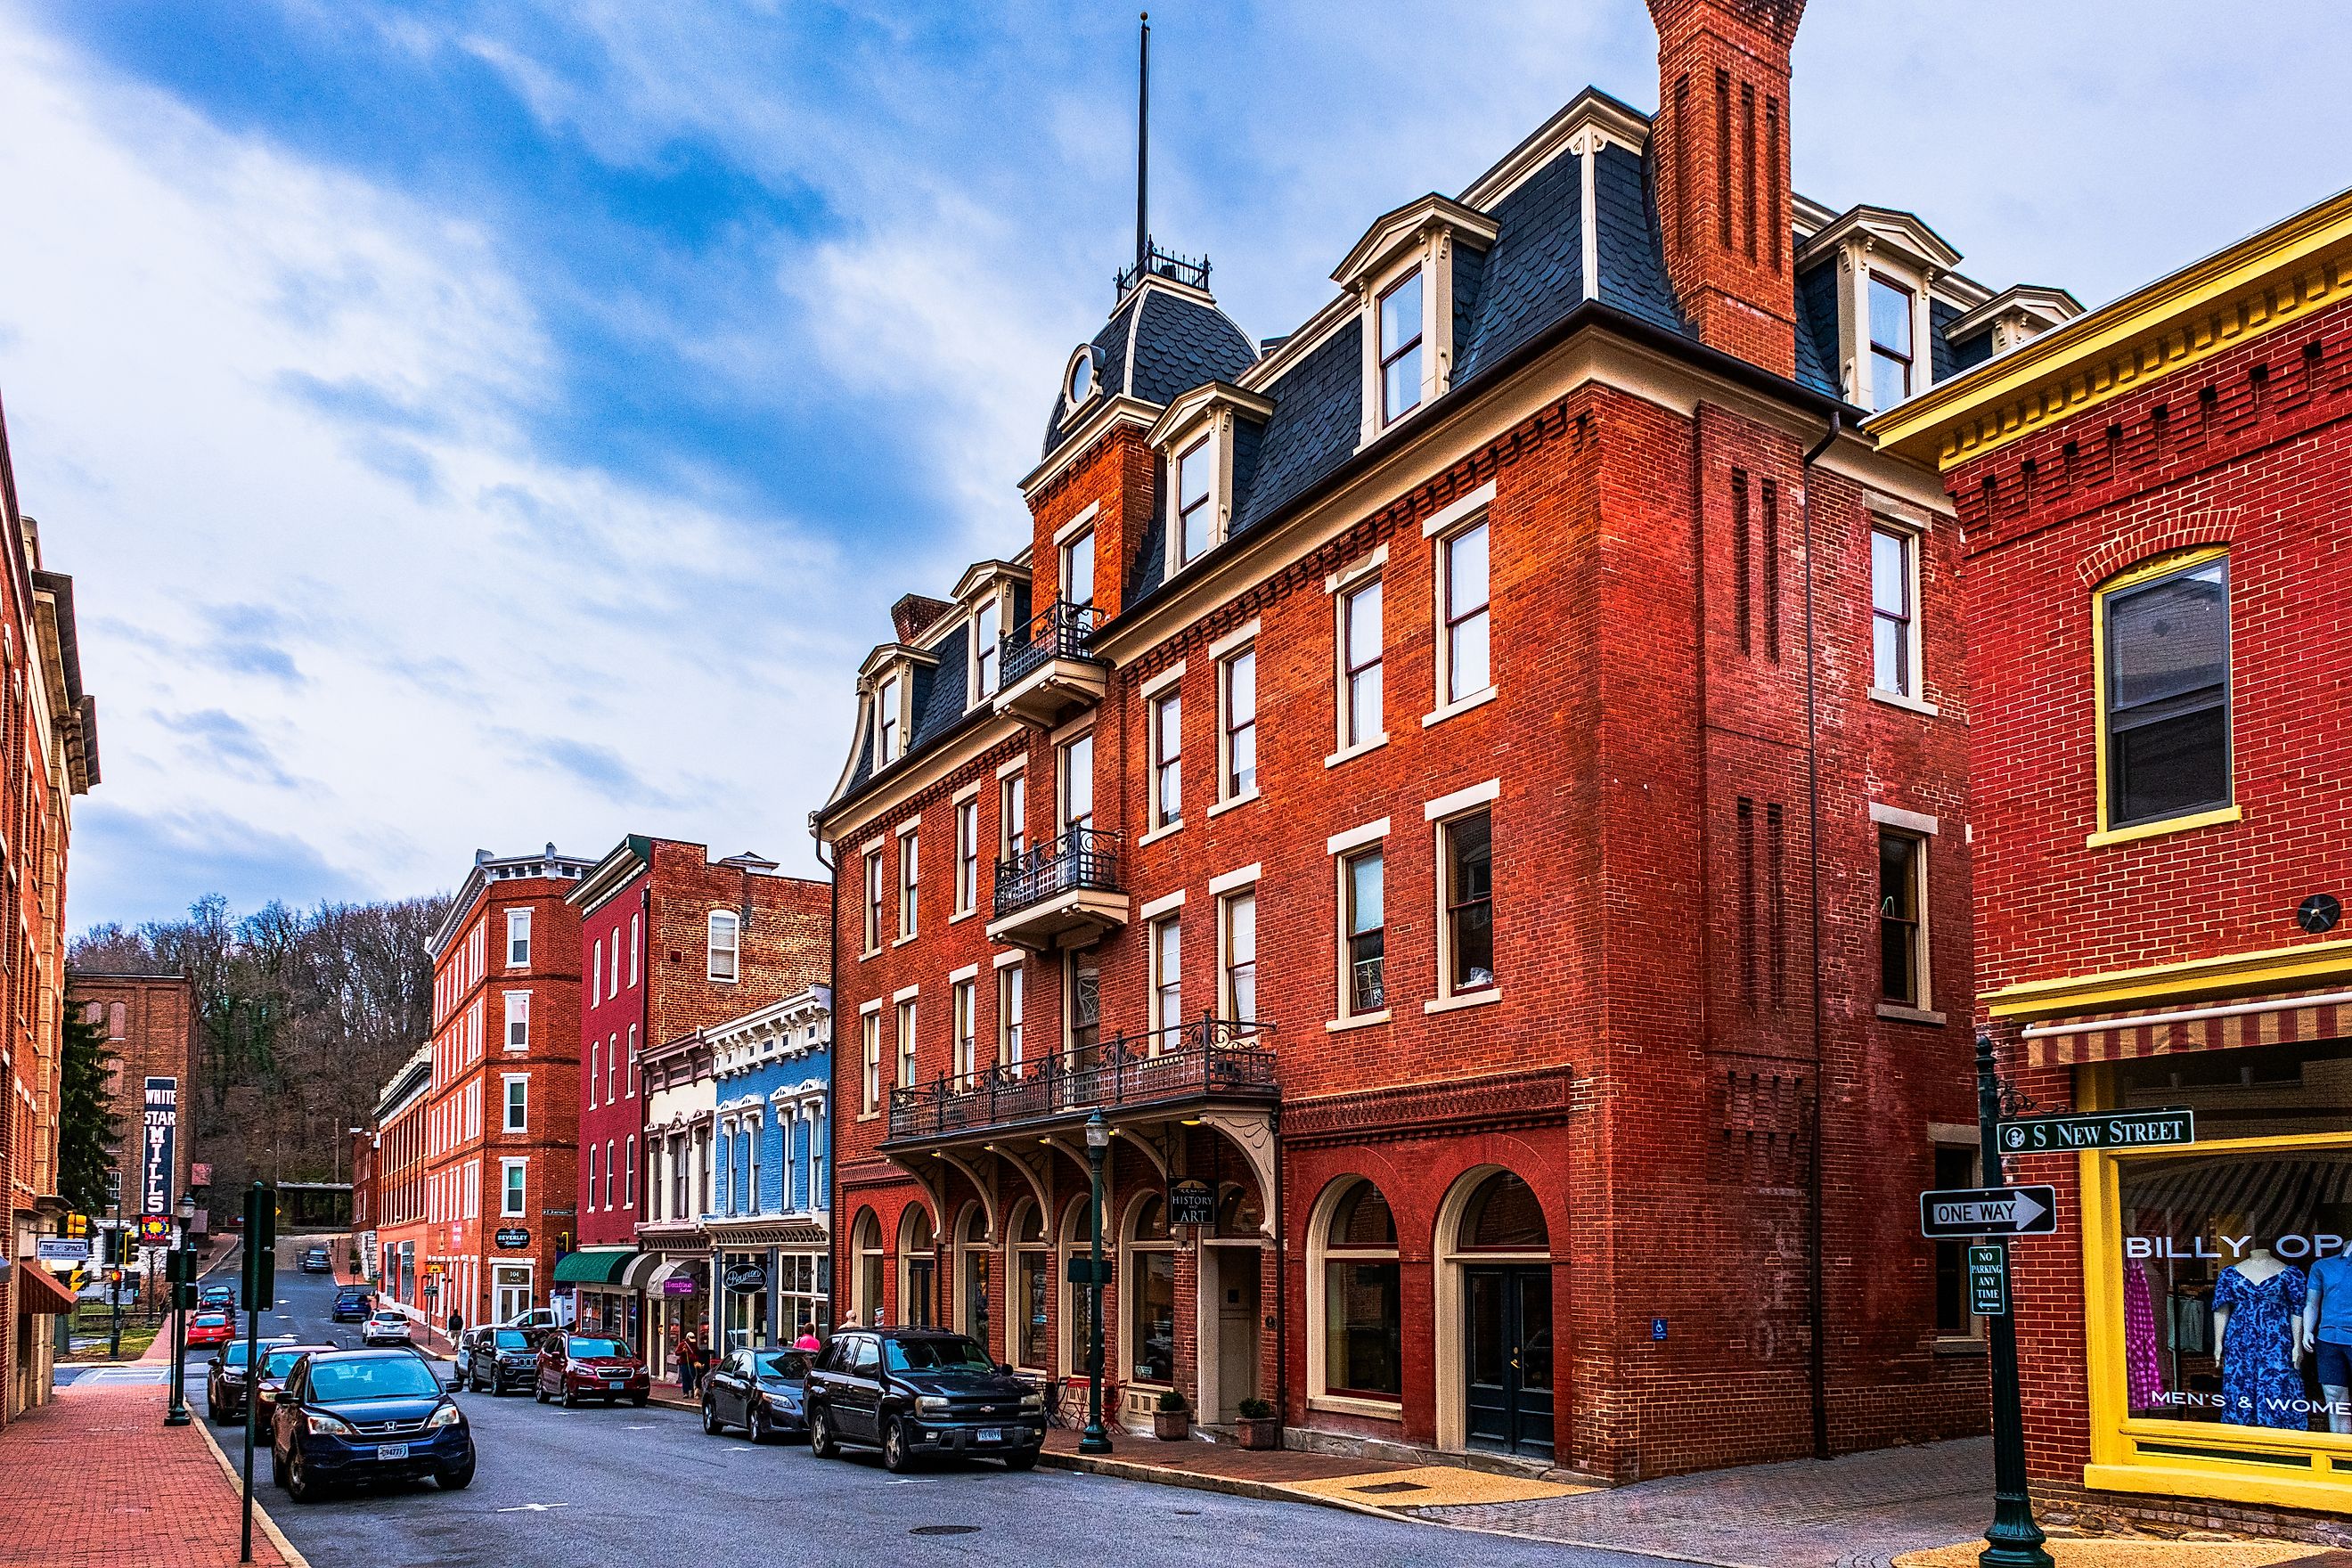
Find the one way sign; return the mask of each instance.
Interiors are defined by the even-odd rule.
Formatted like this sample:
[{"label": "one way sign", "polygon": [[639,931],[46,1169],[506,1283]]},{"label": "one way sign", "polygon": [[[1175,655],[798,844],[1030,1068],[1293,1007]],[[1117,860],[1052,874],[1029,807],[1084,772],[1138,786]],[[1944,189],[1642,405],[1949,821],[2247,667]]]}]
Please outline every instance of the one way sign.
[{"label": "one way sign", "polygon": [[2027,1185],[1997,1189],[1961,1189],[1923,1192],[1919,1199],[1923,1236],[1938,1239],[1995,1235],[2052,1234],[2056,1228],[2056,1196],[2053,1185]]}]

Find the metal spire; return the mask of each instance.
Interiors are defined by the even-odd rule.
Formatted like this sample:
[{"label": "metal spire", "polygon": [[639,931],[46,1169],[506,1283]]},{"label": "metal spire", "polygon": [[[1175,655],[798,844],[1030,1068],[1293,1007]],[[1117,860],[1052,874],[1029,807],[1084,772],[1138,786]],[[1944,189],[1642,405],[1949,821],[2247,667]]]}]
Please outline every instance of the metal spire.
[{"label": "metal spire", "polygon": [[1150,30],[1148,11],[1140,16],[1137,159],[1138,172],[1135,258],[1135,276],[1139,281],[1148,272],[1150,242],[1148,227],[1148,137]]}]

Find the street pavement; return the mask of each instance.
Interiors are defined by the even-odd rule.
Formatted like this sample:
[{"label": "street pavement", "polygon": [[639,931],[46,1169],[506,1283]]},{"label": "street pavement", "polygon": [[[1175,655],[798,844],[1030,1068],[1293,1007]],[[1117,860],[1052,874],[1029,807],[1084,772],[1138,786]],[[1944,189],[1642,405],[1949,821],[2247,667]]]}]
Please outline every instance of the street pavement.
[{"label": "street pavement", "polygon": [[[984,1463],[890,1477],[870,1455],[821,1462],[799,1444],[752,1447],[739,1435],[705,1436],[695,1415],[674,1410],[540,1405],[527,1394],[462,1394],[478,1447],[478,1478],[464,1492],[443,1492],[428,1482],[342,1494],[303,1507],[269,1489],[262,1500],[288,1538],[318,1568],[419,1564],[445,1568],[500,1568],[526,1564],[607,1568],[657,1557],[709,1568],[838,1563],[1082,1564],[1088,1568],[1159,1568],[1172,1561],[1279,1560],[1286,1568],[1353,1568],[1442,1563],[1485,1568],[1658,1568],[1659,1556],[1573,1548],[1398,1521],[1309,1505],[1279,1503],[1046,1469],[1018,1476]],[[319,1342],[357,1343],[356,1325],[331,1324],[332,1278],[279,1268],[279,1302],[262,1314],[263,1334],[290,1332]]]}]

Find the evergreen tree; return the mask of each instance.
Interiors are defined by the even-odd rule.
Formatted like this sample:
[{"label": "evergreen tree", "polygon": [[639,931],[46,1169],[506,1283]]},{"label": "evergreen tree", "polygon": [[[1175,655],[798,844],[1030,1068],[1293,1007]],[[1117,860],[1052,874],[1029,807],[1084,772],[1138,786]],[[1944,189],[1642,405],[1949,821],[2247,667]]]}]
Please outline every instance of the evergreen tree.
[{"label": "evergreen tree", "polygon": [[108,1092],[109,1066],[118,1058],[110,1047],[104,1026],[69,1012],[65,1020],[61,1075],[58,1178],[60,1194],[75,1211],[94,1215],[109,1212],[108,1178],[122,1121],[111,1111]]}]

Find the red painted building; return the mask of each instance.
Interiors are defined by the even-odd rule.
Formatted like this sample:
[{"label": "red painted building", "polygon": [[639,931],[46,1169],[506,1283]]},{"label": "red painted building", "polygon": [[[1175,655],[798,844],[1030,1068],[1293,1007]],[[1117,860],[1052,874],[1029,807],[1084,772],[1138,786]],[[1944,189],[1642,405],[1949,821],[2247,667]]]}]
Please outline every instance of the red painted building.
[{"label": "red painted building", "polygon": [[427,946],[434,961],[433,1083],[425,1107],[424,1230],[419,1292],[425,1318],[441,1325],[454,1310],[468,1323],[505,1321],[550,1300],[557,1260],[569,1247],[576,1226],[581,962],[578,913],[566,900],[592,863],[558,854],[551,844],[544,853],[499,858],[483,850]]},{"label": "red painted building", "polygon": [[2192,1111],[2195,1144],[2013,1157],[2011,1178],[2057,1185],[2060,1233],[2019,1243],[2016,1297],[2032,1483],[2044,1502],[2352,1542],[2352,941],[2340,918],[2352,885],[2352,711],[2343,674],[2352,653],[2352,200],[2339,195],[1990,362],[1872,426],[1885,445],[1942,476],[1965,526],[1978,906],[1978,1010],[2009,1079],[2042,1110]]},{"label": "red painted building", "polygon": [[1083,1296],[1066,1267],[1086,1247],[1088,1119],[1108,1124],[1108,1368],[1128,1422],[1172,1386],[1213,1426],[1263,1396],[1302,1443],[1491,1453],[1611,1479],[1969,1433],[1983,1423],[1983,1345],[1947,1259],[1917,1237],[1912,1194],[1968,1161],[1970,848],[1953,508],[1931,476],[1880,455],[1854,424],[2074,310],[2056,290],[1990,291],[1919,219],[1889,207],[1832,212],[1791,194],[1788,51],[1800,5],[1660,1],[1661,115],[1585,91],[1457,196],[1425,195],[1376,219],[1337,268],[1331,302],[1283,338],[1252,341],[1214,303],[1206,264],[1153,250],[1120,278],[1111,318],[1069,361],[1025,494],[1034,531],[937,599],[908,595],[861,672],[854,751],[817,829],[836,861],[836,1261],[851,1310],[962,1325],[1022,1368],[1070,1380],[1084,1367]]},{"label": "red painted building", "polygon": [[376,1283],[384,1297],[422,1312],[426,1305],[423,1292],[424,1263],[433,1246],[426,1221],[427,1115],[434,1082],[436,1044],[430,1041],[413,1053],[383,1088],[364,1140],[369,1149],[365,1222],[360,1221],[359,1161],[354,1160],[354,1231],[361,1243],[362,1275]]},{"label": "red painted building", "polygon": [[583,1321],[639,1338],[645,1279],[658,1261],[639,1252],[637,1228],[643,1215],[646,1163],[641,1058],[644,1049],[767,1005],[822,981],[829,950],[830,889],[825,883],[778,875],[776,864],[749,853],[713,860],[703,845],[632,835],[609,852],[567,895],[580,922],[583,974],[581,1013],[577,1242],[580,1249],[558,1268],[557,1282],[572,1286]]}]

